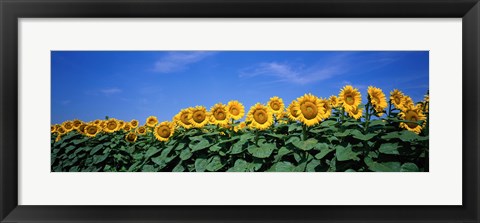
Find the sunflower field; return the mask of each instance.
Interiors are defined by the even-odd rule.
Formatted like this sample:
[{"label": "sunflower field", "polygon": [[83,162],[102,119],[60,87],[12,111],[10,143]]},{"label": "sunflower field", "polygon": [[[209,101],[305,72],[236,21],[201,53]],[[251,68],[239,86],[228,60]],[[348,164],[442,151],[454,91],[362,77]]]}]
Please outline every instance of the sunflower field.
[{"label": "sunflower field", "polygon": [[307,93],[286,105],[280,97],[273,97],[265,104],[257,103],[247,111],[239,101],[231,101],[226,104],[218,103],[208,110],[203,105],[183,109],[170,120],[161,122],[154,116],[148,117],[142,126],[138,120],[125,121],[107,117],[89,122],[78,120],[69,121],[51,125],[51,171],[56,172],[266,172],[417,172],[429,171],[428,130],[429,99],[428,92],[422,101],[416,103],[408,96],[396,89],[390,92],[389,100],[381,89],[370,86],[367,93],[368,101],[362,103],[362,95],[358,89],[348,85],[341,89],[339,95],[323,98]]}]

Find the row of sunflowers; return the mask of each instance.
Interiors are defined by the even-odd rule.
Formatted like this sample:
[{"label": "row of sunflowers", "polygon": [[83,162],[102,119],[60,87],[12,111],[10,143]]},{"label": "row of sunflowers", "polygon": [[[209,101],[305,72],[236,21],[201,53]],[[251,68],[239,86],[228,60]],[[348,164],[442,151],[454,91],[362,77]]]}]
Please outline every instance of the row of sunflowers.
[{"label": "row of sunflowers", "polygon": [[[203,106],[199,106],[183,109],[169,121],[159,122],[155,116],[148,117],[144,125],[139,127],[139,120],[124,121],[115,119],[97,120],[90,122],[85,122],[78,120],[66,121],[61,124],[51,125],[51,133],[57,135],[57,141],[65,134],[74,130],[89,137],[94,137],[101,132],[110,133],[121,131],[128,133],[125,137],[126,141],[135,142],[137,135],[143,135],[151,129],[158,141],[167,141],[173,134],[176,128],[181,127],[186,129],[193,128],[201,128],[208,124],[217,125],[227,128],[236,120],[242,119],[245,113],[244,106],[239,102],[234,100],[225,105],[221,103],[215,104],[209,111]],[[359,90],[347,84],[341,91],[338,97],[333,95],[328,98],[320,98],[311,94],[306,94],[291,102],[287,108],[281,98],[275,96],[265,105],[258,103],[251,107],[245,120],[232,128],[236,131],[247,127],[254,129],[265,130],[272,126],[275,120],[279,122],[286,122],[285,117],[294,122],[300,122],[307,126],[313,126],[330,117],[333,109],[340,109],[354,119],[361,119],[364,109],[360,107],[362,99]],[[396,89],[390,93],[390,102],[396,109],[400,110],[399,117],[403,120],[412,122],[399,122],[400,127],[418,134],[426,124],[425,112],[428,112],[429,95],[425,96],[424,101],[415,104],[410,97]],[[380,117],[384,114],[388,104],[385,95],[381,89],[374,87],[368,87],[369,101],[375,112],[375,116]],[[423,121],[422,126],[414,122]]]},{"label": "row of sunflowers", "polygon": [[[258,103],[252,106],[247,113],[241,102],[233,100],[226,104],[218,103],[209,110],[202,105],[183,109],[170,120],[161,122],[154,116],[148,117],[142,126],[138,120],[125,121],[109,118],[87,122],[79,120],[67,121],[51,126],[52,140],[52,170],[57,171],[83,171],[76,163],[81,163],[86,171],[197,171],[201,170],[214,171],[231,171],[232,168],[239,171],[282,171],[287,169],[284,164],[298,171],[307,171],[307,164],[319,164],[309,170],[320,171],[333,171],[352,170],[337,166],[344,161],[358,162],[363,157],[362,165],[354,165],[354,171],[400,171],[403,167],[402,162],[410,169],[421,171],[428,171],[428,115],[429,95],[425,96],[424,100],[416,103],[408,96],[396,89],[390,92],[389,101],[382,89],[371,86],[368,89],[367,102],[362,105],[362,95],[358,89],[348,85],[342,88],[338,96],[333,95],[328,98],[323,98],[310,94],[303,95],[286,106],[281,98],[273,97],[265,104]],[[169,148],[176,150],[175,154],[181,158],[151,157],[153,152],[163,153]],[[386,161],[397,163],[389,169],[374,161],[379,159],[379,154],[387,155]],[[198,168],[198,160],[206,160],[204,167],[215,162],[217,168]],[[115,157],[112,144],[129,152]],[[85,156],[83,161],[75,155],[83,154],[87,149],[92,157]],[[233,168],[244,162],[249,163],[248,168]],[[175,166],[165,164],[170,159],[178,161]],[[297,150],[309,152],[307,154],[293,155]],[[346,158],[341,155],[345,150],[350,155]],[[108,156],[113,160],[123,158],[113,163],[107,160]],[[284,154],[286,160],[282,161],[278,154]],[[388,156],[395,156],[394,159],[403,159],[397,162]],[[104,152],[100,155],[94,155],[100,150]],[[118,142],[119,137],[123,138],[123,143]],[[111,138],[112,143],[103,141]],[[135,156],[139,150],[142,155]],[[200,152],[208,148],[209,152]],[[243,143],[238,150],[238,143]],[[243,153],[243,157],[235,156]],[[105,166],[98,167],[101,162]],[[97,167],[92,169],[94,163]],[[222,153],[223,149],[229,150]]]}]

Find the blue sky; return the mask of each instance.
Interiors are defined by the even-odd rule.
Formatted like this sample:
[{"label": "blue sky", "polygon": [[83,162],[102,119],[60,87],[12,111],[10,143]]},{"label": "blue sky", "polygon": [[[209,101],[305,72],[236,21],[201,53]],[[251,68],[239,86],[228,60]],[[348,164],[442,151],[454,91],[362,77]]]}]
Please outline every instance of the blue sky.
[{"label": "blue sky", "polygon": [[421,100],[428,89],[429,83],[429,51],[51,51],[52,89],[51,113],[52,123],[58,123],[76,118],[86,121],[105,118],[106,115],[124,120],[138,119],[142,124],[149,115],[157,116],[160,121],[169,120],[183,108],[199,105],[209,108],[220,101],[225,104],[230,100],[240,100],[247,110],[257,102],[266,103],[272,95],[281,97],[287,106],[292,100],[306,93],[311,93],[320,97],[327,97],[338,94],[343,86],[349,84],[359,89],[365,103],[368,85],[379,87],[388,95],[390,91],[397,88],[417,101]]}]

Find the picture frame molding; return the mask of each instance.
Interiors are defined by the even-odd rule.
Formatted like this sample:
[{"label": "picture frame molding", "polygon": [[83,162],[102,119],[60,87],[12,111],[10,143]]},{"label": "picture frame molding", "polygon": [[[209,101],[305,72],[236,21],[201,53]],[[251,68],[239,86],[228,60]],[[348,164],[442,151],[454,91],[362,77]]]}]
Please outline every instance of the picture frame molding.
[{"label": "picture frame molding", "polygon": [[[1,40],[0,61],[0,197],[0,222],[177,222],[373,222],[479,222],[480,180],[479,128],[480,48],[480,5],[477,0],[405,0],[268,0],[257,1],[249,0],[141,0],[98,1],[88,0],[0,0],[0,36]],[[140,18],[318,18],[462,18],[462,85],[463,163],[462,178],[463,206],[352,206],[348,205],[336,206],[261,206],[257,205],[247,206],[74,206],[18,205],[18,35],[18,19],[23,18]]]}]

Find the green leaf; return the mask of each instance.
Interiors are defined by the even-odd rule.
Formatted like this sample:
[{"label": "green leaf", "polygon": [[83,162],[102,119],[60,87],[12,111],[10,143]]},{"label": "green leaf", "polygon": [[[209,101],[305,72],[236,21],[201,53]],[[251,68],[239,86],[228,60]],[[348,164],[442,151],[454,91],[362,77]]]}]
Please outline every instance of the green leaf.
[{"label": "green leaf", "polygon": [[283,161],[276,164],[275,167],[274,171],[277,172],[293,172],[295,170],[295,166],[291,163],[289,162]]},{"label": "green leaf", "polygon": [[235,162],[233,167],[228,170],[228,172],[245,172],[247,170],[248,164],[245,160],[241,159],[237,159]]},{"label": "green leaf", "polygon": [[417,165],[413,163],[405,163],[401,166],[400,171],[403,172],[419,172],[419,169]]},{"label": "green leaf", "polygon": [[179,156],[181,160],[188,160],[192,155],[192,154],[189,148],[184,148],[186,149],[182,150]]},{"label": "green leaf", "polygon": [[381,137],[383,139],[387,140],[394,139],[398,139],[400,136],[401,135],[397,132],[392,132],[388,133]]},{"label": "green leaf", "polygon": [[307,172],[316,172],[315,168],[320,165],[320,160],[312,159],[314,160],[312,160],[307,164],[306,169]]},{"label": "green leaf", "polygon": [[359,152],[356,152],[352,151],[352,147],[349,143],[349,145],[345,147],[340,145],[335,146],[336,153],[336,157],[338,161],[342,161],[353,160],[358,161],[360,160],[359,156],[358,158]]},{"label": "green leaf", "polygon": [[291,137],[284,143],[287,144],[288,144],[300,141],[300,138],[298,137]]},{"label": "green leaf", "polygon": [[420,136],[413,132],[407,130],[403,130],[405,131],[400,132],[400,138],[402,141],[409,142],[417,141],[428,140],[428,137],[424,137]]},{"label": "green leaf", "polygon": [[156,172],[156,171],[154,167],[155,166],[149,165],[144,165],[142,169],[142,172]]},{"label": "green leaf", "polygon": [[152,146],[147,150],[147,151],[145,155],[148,158],[156,154],[161,151],[159,148]]},{"label": "green leaf", "polygon": [[276,148],[275,144],[260,144],[259,146],[253,145],[248,147],[247,149],[249,153],[255,157],[260,158],[265,158],[269,157],[272,153],[275,148],[276,150]]},{"label": "green leaf", "polygon": [[370,170],[377,172],[399,172],[401,168],[401,164],[398,162],[383,162],[381,163],[373,161],[373,159],[367,156],[364,159],[365,164],[369,167]]},{"label": "green leaf", "polygon": [[212,146],[208,149],[213,152],[217,152],[223,147],[219,146],[219,144],[216,144]]},{"label": "green leaf", "polygon": [[193,152],[201,150],[208,148],[211,144],[208,140],[204,139],[201,139],[198,143],[194,143],[193,145],[192,143],[188,146],[192,149],[192,153]]},{"label": "green leaf", "polygon": [[185,170],[185,168],[182,164],[182,162],[180,162],[173,168],[172,172],[184,172]]},{"label": "green leaf", "polygon": [[208,165],[208,160],[203,158],[197,158],[195,161],[195,168],[196,172],[204,172],[206,169],[207,163]]},{"label": "green leaf", "polygon": [[77,145],[84,142],[88,141],[88,138],[81,138],[83,139],[78,139],[72,140],[73,144],[76,145]]},{"label": "green leaf", "polygon": [[222,168],[224,165],[221,160],[220,156],[214,156],[208,159],[208,163],[206,167],[206,170],[213,172],[214,172]]},{"label": "green leaf", "polygon": [[275,159],[275,162],[278,162],[283,156],[288,154],[292,152],[292,151],[285,147],[281,147],[278,152],[274,159]]},{"label": "green leaf", "polygon": [[65,154],[66,152],[67,154],[71,151],[75,149],[76,149],[76,147],[72,145],[68,146],[65,150]]},{"label": "green leaf", "polygon": [[235,143],[232,145],[231,154],[238,154],[243,152],[244,150],[244,144],[245,144],[248,142],[244,140],[239,140],[239,141]]},{"label": "green leaf", "polygon": [[367,141],[371,139],[375,136],[377,135],[373,133],[369,133],[365,135],[358,130],[354,129],[356,130],[352,130],[351,133],[354,138],[359,139],[365,141]]},{"label": "green leaf", "polygon": [[349,130],[345,130],[344,132],[340,132],[334,133],[334,136],[339,137],[345,137],[350,135],[351,130],[347,129]]},{"label": "green leaf", "polygon": [[181,149],[185,148],[186,143],[181,142],[179,143],[175,146],[175,150],[183,150]]},{"label": "green leaf", "polygon": [[267,133],[266,135],[279,139],[282,139],[286,137],[286,135],[277,134],[271,133]]},{"label": "green leaf", "polygon": [[386,121],[382,120],[372,120],[371,122],[370,120],[369,127],[378,126],[385,126],[387,124]]},{"label": "green leaf", "polygon": [[332,126],[338,123],[337,122],[337,121],[332,120],[328,120],[323,122],[319,125],[322,127],[327,127]]},{"label": "green leaf", "polygon": [[96,164],[97,164],[104,161],[108,156],[110,154],[106,153],[102,155],[94,155],[93,159],[93,163]]},{"label": "green leaf", "polygon": [[297,141],[293,142],[293,145],[302,150],[307,151],[313,149],[318,142],[316,139],[312,138],[311,138],[304,141]]},{"label": "green leaf", "polygon": [[399,155],[398,148],[398,143],[385,143],[381,145],[379,149],[379,152],[386,154]]},{"label": "green leaf", "polygon": [[319,160],[320,160],[331,152],[335,150],[335,149],[328,146],[326,147],[328,148],[325,148],[321,149],[321,151],[315,155],[315,158]]},{"label": "green leaf", "polygon": [[294,124],[290,124],[288,128],[288,132],[296,131],[300,131],[301,130],[301,126],[300,126],[295,123]]}]

